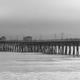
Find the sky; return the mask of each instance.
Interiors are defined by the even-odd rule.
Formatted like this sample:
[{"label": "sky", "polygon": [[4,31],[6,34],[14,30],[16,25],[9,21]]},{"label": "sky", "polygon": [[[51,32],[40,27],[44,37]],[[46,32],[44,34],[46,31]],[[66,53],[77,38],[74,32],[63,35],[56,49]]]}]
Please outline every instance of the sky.
[{"label": "sky", "polygon": [[8,35],[34,35],[32,36],[37,35],[38,36],[42,35],[46,35],[61,34],[61,33],[68,34],[73,34],[78,36],[79,38],[80,32],[80,0],[0,0],[0,34],[3,35],[1,34]]}]

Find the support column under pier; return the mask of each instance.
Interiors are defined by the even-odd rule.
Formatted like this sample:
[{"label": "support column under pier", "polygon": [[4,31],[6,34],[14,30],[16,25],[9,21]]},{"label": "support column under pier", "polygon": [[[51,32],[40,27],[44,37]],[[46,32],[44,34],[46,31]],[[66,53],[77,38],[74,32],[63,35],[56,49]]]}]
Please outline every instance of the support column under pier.
[{"label": "support column under pier", "polygon": [[56,46],[56,54],[58,54],[58,46]]},{"label": "support column under pier", "polygon": [[76,56],[79,56],[79,46],[76,46]]},{"label": "support column under pier", "polygon": [[73,46],[73,56],[75,56],[75,46]]},{"label": "support column under pier", "polygon": [[61,49],[61,55],[65,54],[64,53],[64,46],[62,44]]},{"label": "support column under pier", "polygon": [[64,55],[67,55],[67,46],[64,45]]},{"label": "support column under pier", "polygon": [[71,46],[69,46],[69,55],[71,55]]},{"label": "support column under pier", "polygon": [[54,46],[53,44],[52,49],[53,54],[57,54],[57,49],[55,45]]},{"label": "support column under pier", "polygon": [[79,50],[79,57],[80,55],[80,46],[78,46]]},{"label": "support column under pier", "polygon": [[55,54],[57,54],[57,46],[55,44]]},{"label": "support column under pier", "polygon": [[58,46],[58,54],[63,54],[64,52],[64,47],[62,46]]},{"label": "support column under pier", "polygon": [[49,53],[49,54],[53,54],[53,45],[51,45],[48,47],[49,51],[48,49]]}]

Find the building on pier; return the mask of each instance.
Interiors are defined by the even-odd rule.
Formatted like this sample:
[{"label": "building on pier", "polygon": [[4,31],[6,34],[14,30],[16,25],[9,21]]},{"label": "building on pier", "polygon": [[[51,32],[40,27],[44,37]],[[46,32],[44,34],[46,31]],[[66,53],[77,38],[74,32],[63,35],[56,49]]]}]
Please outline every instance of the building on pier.
[{"label": "building on pier", "polygon": [[23,37],[23,41],[32,41],[32,36],[25,36],[27,37]]},{"label": "building on pier", "polygon": [[1,36],[0,39],[0,40],[4,41],[7,40],[5,36]]}]

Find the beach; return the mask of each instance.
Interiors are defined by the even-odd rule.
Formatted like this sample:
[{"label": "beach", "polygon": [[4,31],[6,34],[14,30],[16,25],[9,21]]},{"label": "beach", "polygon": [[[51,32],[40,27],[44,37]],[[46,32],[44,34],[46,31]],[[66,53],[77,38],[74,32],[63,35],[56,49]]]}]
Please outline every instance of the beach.
[{"label": "beach", "polygon": [[67,55],[45,55],[44,53],[44,55],[41,53],[18,53],[12,52],[14,53],[10,52],[0,52],[0,80],[80,80],[80,57],[76,57]]}]

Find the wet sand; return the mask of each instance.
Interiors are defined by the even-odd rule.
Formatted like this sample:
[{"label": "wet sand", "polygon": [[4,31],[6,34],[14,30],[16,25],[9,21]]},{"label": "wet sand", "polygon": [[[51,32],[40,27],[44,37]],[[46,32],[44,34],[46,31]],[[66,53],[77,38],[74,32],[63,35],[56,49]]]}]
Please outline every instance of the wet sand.
[{"label": "wet sand", "polygon": [[[63,55],[42,55],[42,53],[22,53],[24,54],[20,53],[11,53],[5,52],[7,53],[1,52],[0,53],[0,80],[16,80],[14,79],[19,80],[44,80],[48,79],[49,80],[64,80],[62,79],[67,80],[80,80],[80,57],[67,56]],[[4,78],[6,79],[3,79]],[[18,78],[20,79],[17,79]]]}]

